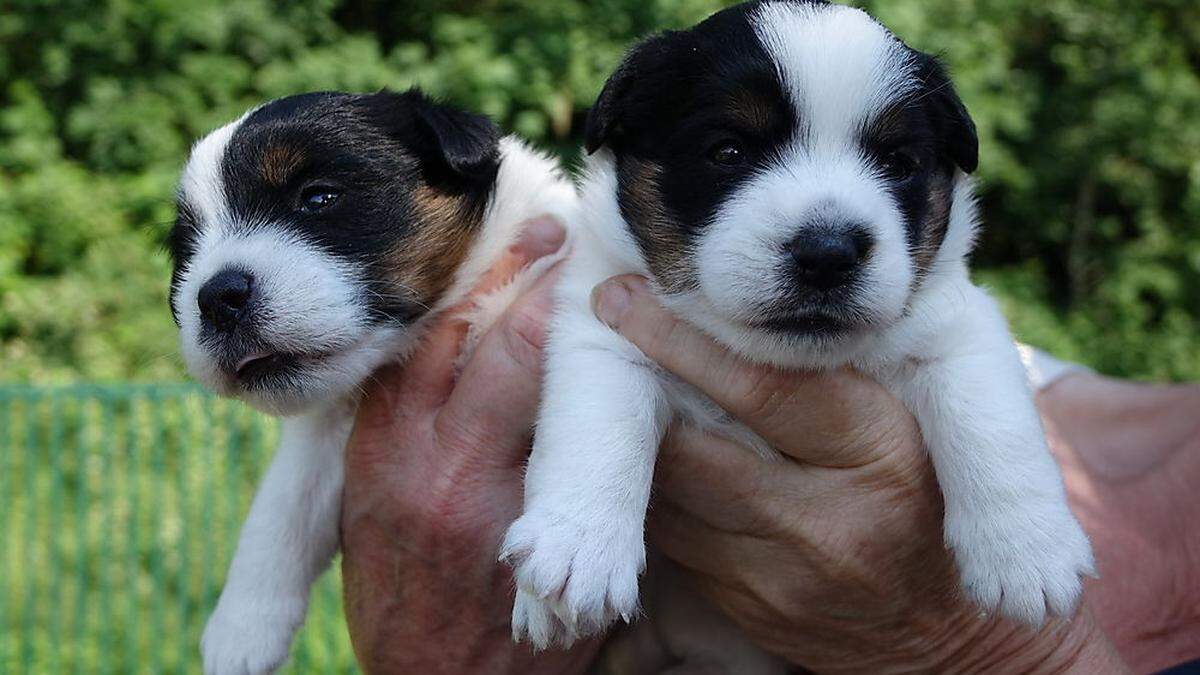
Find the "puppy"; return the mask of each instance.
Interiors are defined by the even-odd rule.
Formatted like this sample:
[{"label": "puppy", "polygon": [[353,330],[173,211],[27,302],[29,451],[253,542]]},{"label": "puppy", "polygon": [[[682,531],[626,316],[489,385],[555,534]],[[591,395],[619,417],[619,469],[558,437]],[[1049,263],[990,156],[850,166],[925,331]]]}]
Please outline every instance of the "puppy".
[{"label": "puppy", "polygon": [[[945,501],[944,539],[956,557],[963,589],[980,607],[1037,626],[1046,614],[1068,615],[1080,595],[1080,576],[1094,569],[1089,542],[1068,507],[1060,474],[1050,454],[1014,343],[995,303],[969,280],[966,262],[978,219],[969,177],[978,162],[975,127],[938,61],[907,46],[860,10],[814,0],[753,2],[723,10],[688,31],[663,33],[636,45],[604,87],[588,119],[580,230],[574,257],[565,263],[549,342],[543,405],[527,473],[525,511],[508,532],[500,556],[514,565],[519,590],[513,617],[513,632],[540,647],[590,633],[638,612],[638,578],[646,563],[643,528],[658,443],[672,419],[741,440],[769,458],[776,452],[692,388],[665,373],[593,316],[588,297],[596,283],[622,272],[646,275],[663,305],[747,359],[788,368],[825,369],[848,364],[878,380],[906,404],[920,425]],[[751,672],[744,663],[727,672]]]},{"label": "puppy", "polygon": [[[337,548],[344,446],[350,430],[360,383],[383,363],[405,358],[431,316],[458,302],[492,261],[515,239],[519,222],[545,213],[571,223],[576,200],[574,188],[551,162],[511,138],[501,139],[486,118],[434,103],[416,91],[374,94],[316,93],[282,98],[253,110],[197,142],[183,172],[170,248],[175,262],[169,303],[181,333],[182,354],[192,375],[217,393],[241,399],[260,410],[284,416],[280,445],[247,517],[217,608],[207,624],[201,645],[207,673],[257,673],[270,671],[286,659],[293,634],[304,619],[311,584],[327,566]],[[539,262],[479,306],[472,327],[481,331],[552,259]]]}]

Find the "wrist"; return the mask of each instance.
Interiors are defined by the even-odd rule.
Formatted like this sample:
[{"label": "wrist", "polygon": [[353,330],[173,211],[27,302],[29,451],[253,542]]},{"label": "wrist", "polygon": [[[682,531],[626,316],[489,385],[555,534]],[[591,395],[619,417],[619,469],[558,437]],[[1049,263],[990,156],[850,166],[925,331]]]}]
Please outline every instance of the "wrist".
[{"label": "wrist", "polygon": [[946,634],[953,636],[944,641],[939,670],[952,670],[956,672],[1047,675],[1070,674],[1104,675],[1129,672],[1118,656],[1112,644],[1102,631],[1087,606],[1083,604],[1070,619],[1051,619],[1037,632],[1028,627],[998,618],[983,618],[978,615],[956,622],[951,622]]}]

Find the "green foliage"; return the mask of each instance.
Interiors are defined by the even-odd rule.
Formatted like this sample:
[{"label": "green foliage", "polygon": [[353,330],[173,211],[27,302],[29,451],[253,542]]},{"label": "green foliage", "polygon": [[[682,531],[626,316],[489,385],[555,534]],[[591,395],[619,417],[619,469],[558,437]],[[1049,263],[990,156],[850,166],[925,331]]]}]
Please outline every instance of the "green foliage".
[{"label": "green foliage", "polygon": [[[371,0],[144,0],[11,0],[0,15],[0,355],[5,379],[41,381],[180,378],[165,298],[168,266],[160,247],[170,220],[176,176],[192,140],[264,99],[306,90],[404,88],[415,84],[456,103],[488,113],[502,125],[570,158],[576,154],[586,109],[630,41],[652,30],[688,25],[724,4],[713,0],[414,0],[402,3]],[[1200,322],[1200,130],[1200,9],[1193,0],[1156,0],[1133,4],[1107,0],[889,0],[862,3],[914,46],[944,55],[979,126],[983,144],[981,180],[986,227],[977,267],[1003,299],[1019,335],[1116,374],[1163,378],[1200,378],[1194,337]]]}]

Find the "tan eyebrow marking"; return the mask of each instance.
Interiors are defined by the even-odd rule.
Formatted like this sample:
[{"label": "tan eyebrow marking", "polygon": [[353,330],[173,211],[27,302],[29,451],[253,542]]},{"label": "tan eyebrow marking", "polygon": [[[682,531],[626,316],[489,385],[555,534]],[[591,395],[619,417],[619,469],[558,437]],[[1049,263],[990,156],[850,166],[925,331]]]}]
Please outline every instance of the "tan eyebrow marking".
[{"label": "tan eyebrow marking", "polygon": [[288,180],[290,176],[305,160],[305,156],[302,150],[294,146],[276,143],[268,147],[263,153],[260,160],[260,169],[263,179],[269,184],[275,186],[283,186]]}]

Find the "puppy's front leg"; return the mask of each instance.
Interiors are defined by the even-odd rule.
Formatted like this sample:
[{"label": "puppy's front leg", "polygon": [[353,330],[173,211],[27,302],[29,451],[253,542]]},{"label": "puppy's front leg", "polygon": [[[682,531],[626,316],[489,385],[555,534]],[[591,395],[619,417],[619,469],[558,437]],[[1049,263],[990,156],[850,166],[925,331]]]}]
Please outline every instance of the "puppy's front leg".
[{"label": "puppy's front leg", "polygon": [[655,456],[669,414],[652,365],[634,347],[587,314],[580,312],[559,317],[550,339],[543,404],[525,482],[525,512],[509,529],[500,556],[513,565],[518,589],[513,618],[514,639],[527,635],[537,649],[555,642],[569,644],[579,636],[599,631],[620,617],[628,620],[638,608],[638,578],[645,566],[644,523],[650,493]]},{"label": "puppy's front leg", "polygon": [[977,289],[971,288],[970,316],[948,332],[950,344],[945,356],[913,366],[897,391],[916,415],[930,453],[945,503],[944,537],[957,560],[964,590],[978,605],[1035,626],[1041,624],[1048,608],[1053,615],[1067,615],[1073,608],[1081,592],[1081,574],[1093,574],[1094,565],[1089,541],[1069,508],[1059,469],[1051,455],[1019,357],[1005,323],[993,301]]},{"label": "puppy's front leg", "polygon": [[293,635],[304,620],[311,585],[326,568],[337,548],[344,448],[353,418],[345,405],[284,420],[277,453],[255,497],[243,527],[218,605],[207,623],[201,643],[204,670],[208,675],[258,674],[272,671],[286,661]]}]

